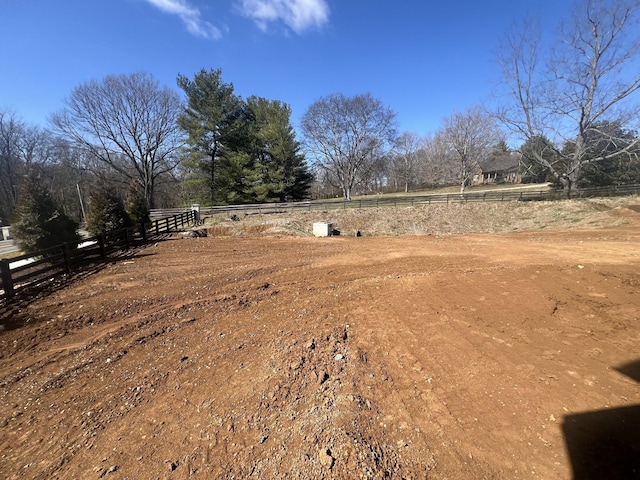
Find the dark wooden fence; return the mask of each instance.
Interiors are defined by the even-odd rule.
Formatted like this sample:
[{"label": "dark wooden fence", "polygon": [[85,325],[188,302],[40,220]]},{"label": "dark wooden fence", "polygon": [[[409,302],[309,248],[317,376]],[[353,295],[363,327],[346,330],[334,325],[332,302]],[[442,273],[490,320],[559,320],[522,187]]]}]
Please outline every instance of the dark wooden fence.
[{"label": "dark wooden fence", "polygon": [[172,216],[154,220],[148,224],[122,229],[68,243],[47,249],[6,259],[0,260],[0,300],[10,300],[18,290],[32,286],[62,275],[67,275],[85,266],[107,258],[109,254],[143,244],[163,234],[178,230],[196,221],[196,211],[186,211]]},{"label": "dark wooden fence", "polygon": [[[567,198],[565,191],[552,189],[540,190],[532,189],[516,191],[506,189],[480,192],[457,193],[409,196],[397,196],[391,197],[374,195],[349,201],[340,200],[326,201],[304,201],[300,202],[230,205],[200,208],[200,214],[207,216],[217,214],[264,214],[291,211],[325,211],[338,209],[363,208],[404,207],[438,204],[463,204],[477,202],[541,201],[563,200]],[[575,190],[572,195],[573,199],[600,197],[640,195],[640,185],[618,185],[612,186]],[[175,209],[156,210],[151,213],[158,217],[185,210]]]}]

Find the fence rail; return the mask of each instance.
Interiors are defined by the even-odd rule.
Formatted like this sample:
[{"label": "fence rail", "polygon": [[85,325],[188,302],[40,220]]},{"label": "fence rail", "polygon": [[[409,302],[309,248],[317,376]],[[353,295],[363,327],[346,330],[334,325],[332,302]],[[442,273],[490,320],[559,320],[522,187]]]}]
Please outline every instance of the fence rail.
[{"label": "fence rail", "polygon": [[[200,208],[200,214],[207,216],[218,214],[256,214],[279,213],[290,211],[322,211],[355,208],[402,207],[438,204],[463,204],[475,202],[541,201],[552,201],[566,199],[566,193],[560,190],[530,190],[524,191],[496,190],[481,192],[474,192],[459,194],[443,194],[393,197],[375,196],[347,201],[308,201],[285,203],[275,203],[232,205],[206,207]],[[618,185],[614,186],[581,189],[573,191],[572,199],[601,197],[640,195],[640,185]],[[160,216],[185,211],[183,209],[152,210],[154,216]]]},{"label": "fence rail", "polygon": [[105,259],[112,252],[127,249],[133,246],[142,244],[158,235],[171,232],[195,222],[197,212],[189,210],[167,217],[154,220],[150,223],[122,229],[68,243],[43,250],[10,258],[0,259],[0,300],[10,300],[20,290],[38,284],[56,277],[69,274],[85,265]]}]

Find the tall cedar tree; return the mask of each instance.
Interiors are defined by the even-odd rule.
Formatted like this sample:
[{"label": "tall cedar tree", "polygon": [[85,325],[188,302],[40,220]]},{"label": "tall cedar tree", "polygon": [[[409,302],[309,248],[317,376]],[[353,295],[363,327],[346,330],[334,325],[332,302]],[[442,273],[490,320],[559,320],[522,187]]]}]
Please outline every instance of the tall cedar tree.
[{"label": "tall cedar tree", "polygon": [[81,239],[77,232],[79,224],[65,214],[55,202],[39,177],[32,172],[24,176],[20,191],[18,203],[14,215],[12,232],[18,246],[26,253],[30,253],[71,242],[76,242]]}]

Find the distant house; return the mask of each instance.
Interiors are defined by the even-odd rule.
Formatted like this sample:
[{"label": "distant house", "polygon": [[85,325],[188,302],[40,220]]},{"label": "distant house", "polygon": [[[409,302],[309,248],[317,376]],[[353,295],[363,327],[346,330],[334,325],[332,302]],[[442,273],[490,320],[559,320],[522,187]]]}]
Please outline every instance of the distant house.
[{"label": "distant house", "polygon": [[521,183],[522,176],[519,170],[520,159],[520,155],[514,152],[501,155],[479,163],[479,171],[474,175],[472,185],[493,184],[507,183],[516,184]]}]

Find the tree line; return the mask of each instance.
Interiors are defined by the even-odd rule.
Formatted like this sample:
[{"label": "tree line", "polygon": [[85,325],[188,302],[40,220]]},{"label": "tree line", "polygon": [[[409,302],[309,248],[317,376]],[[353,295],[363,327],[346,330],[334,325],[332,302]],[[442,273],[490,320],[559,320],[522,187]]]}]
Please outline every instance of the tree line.
[{"label": "tree line", "polygon": [[[149,209],[191,203],[216,204],[299,200],[307,197],[312,178],[290,119],[291,107],[280,101],[253,96],[245,100],[234,94],[232,85],[222,82],[220,70],[202,70],[191,79],[179,74],[177,82],[187,96],[184,104],[176,92],[160,85],[149,73],[107,76],[103,80],[86,82],[76,87],[65,101],[65,107],[52,115],[49,129],[28,126],[13,112],[0,111],[0,220],[2,224],[13,223],[15,236],[26,239],[23,246],[26,251],[42,248],[55,240],[70,241],[68,236],[55,239],[44,230],[60,230],[46,223],[53,217],[74,220],[65,223],[73,233],[81,220],[93,234],[147,220]],[[36,243],[28,238],[52,238]]]},{"label": "tree line", "polygon": [[[636,33],[640,22],[640,2],[636,0],[583,0],[576,2],[569,18],[561,19],[558,35],[544,42],[538,23],[527,18],[504,34],[497,57],[501,72],[497,107],[473,106],[444,118],[442,128],[425,138],[410,132],[395,135],[394,114],[368,96],[346,99],[339,95],[327,97],[313,104],[302,119],[302,129],[325,193],[342,192],[347,200],[355,186],[362,193],[378,191],[382,188],[408,191],[426,186],[459,184],[462,192],[472,182],[482,180],[483,171],[495,172],[505,168],[515,168],[518,180],[528,182],[553,182],[570,197],[573,190],[580,187],[640,182],[640,105],[639,101],[640,75],[637,66],[640,56],[640,36]],[[506,138],[518,145],[509,149]]]},{"label": "tree line", "polygon": [[[497,107],[475,105],[445,117],[439,130],[426,136],[398,131],[397,113],[369,93],[347,96],[337,93],[314,100],[301,118],[300,141],[292,124],[290,107],[282,101],[257,97],[241,98],[219,69],[201,70],[190,78],[179,73],[176,83],[183,95],[159,83],[148,73],[113,75],[83,83],[73,89],[61,110],[52,114],[49,129],[27,125],[13,112],[0,111],[0,222],[9,223],[19,208],[22,185],[41,185],[61,212],[78,222],[87,218],[82,201],[107,190],[143,218],[145,209],[198,203],[223,204],[293,201],[313,197],[341,196],[348,200],[355,194],[414,190],[432,186],[457,184],[461,190],[484,180],[483,174],[511,169],[519,182],[553,181],[570,195],[576,187],[639,182],[640,75],[635,67],[640,56],[640,39],[636,32],[640,7],[640,0],[581,0],[576,4],[571,17],[563,20],[557,38],[545,44],[536,23],[526,19],[503,36],[498,56],[502,86]],[[36,177],[40,183],[24,181]]]}]

